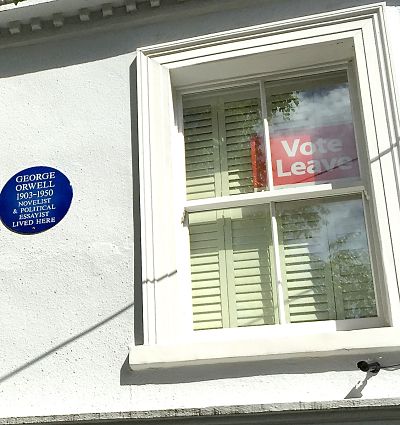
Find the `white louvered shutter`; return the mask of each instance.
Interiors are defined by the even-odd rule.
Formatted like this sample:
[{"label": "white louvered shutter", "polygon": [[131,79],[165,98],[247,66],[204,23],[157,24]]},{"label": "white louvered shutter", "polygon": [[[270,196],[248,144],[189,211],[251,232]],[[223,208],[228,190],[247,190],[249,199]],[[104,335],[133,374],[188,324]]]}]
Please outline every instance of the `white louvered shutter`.
[{"label": "white louvered shutter", "polygon": [[219,154],[218,131],[216,109],[209,105],[187,108],[184,112],[185,160],[186,158],[186,178],[187,196],[188,200],[214,197],[220,192],[220,163]]},{"label": "white louvered shutter", "polygon": [[[273,289],[270,259],[271,241],[269,208],[265,206],[261,208],[239,208],[221,211],[189,214],[189,230],[191,246],[191,259],[194,329],[204,329],[271,324],[276,323],[275,293]],[[207,105],[193,106],[184,109],[184,113],[187,178],[187,199],[193,199],[253,192],[252,171],[250,141],[252,134],[260,130],[260,101],[256,98],[225,101],[222,96]]]},{"label": "white louvered shutter", "polygon": [[270,217],[267,206],[262,207],[234,209],[230,212],[231,219],[225,219],[229,225],[229,229],[226,233],[226,246],[227,264],[230,268],[227,273],[232,293],[231,302],[235,313],[231,320],[237,326],[248,326],[274,324],[277,320],[276,300],[275,287],[273,282],[270,252],[272,248],[270,225]]},{"label": "white louvered shutter", "polygon": [[228,172],[224,175],[223,184],[223,193],[227,195],[231,195],[254,192],[252,173],[252,167],[250,141],[253,134],[260,132],[261,128],[260,109],[260,101],[256,98],[238,101],[224,102],[220,112],[221,119],[220,130],[221,136],[225,140],[226,160],[225,168]]},{"label": "white louvered shutter", "polygon": [[190,215],[190,225],[189,229],[190,235],[192,290],[193,318],[193,325],[195,330],[219,328],[226,326],[227,318],[227,298],[226,294],[225,257],[223,239],[223,219],[217,220],[218,212],[208,212],[204,213],[196,213]]}]

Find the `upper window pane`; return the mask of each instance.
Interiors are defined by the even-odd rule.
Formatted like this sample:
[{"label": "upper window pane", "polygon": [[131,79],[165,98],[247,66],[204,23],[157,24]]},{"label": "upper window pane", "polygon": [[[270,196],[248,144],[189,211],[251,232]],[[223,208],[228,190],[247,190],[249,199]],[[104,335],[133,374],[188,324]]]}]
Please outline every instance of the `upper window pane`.
[{"label": "upper window pane", "polygon": [[186,178],[187,196],[188,200],[255,192],[266,187],[266,167],[259,90],[255,88],[225,91],[220,91],[184,98],[184,125],[186,168]]},{"label": "upper window pane", "polygon": [[280,82],[274,86],[267,85],[268,115],[274,185],[278,186],[296,184],[314,184],[334,181],[340,179],[354,179],[359,177],[359,168],[347,76],[345,72],[341,72]]}]

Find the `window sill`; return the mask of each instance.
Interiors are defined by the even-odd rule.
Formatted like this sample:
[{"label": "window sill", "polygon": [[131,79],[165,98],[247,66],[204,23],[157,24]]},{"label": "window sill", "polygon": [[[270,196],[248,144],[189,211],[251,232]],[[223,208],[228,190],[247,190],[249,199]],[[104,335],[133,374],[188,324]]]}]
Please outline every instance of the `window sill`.
[{"label": "window sill", "polygon": [[130,346],[129,363],[132,370],[143,370],[148,369],[239,362],[297,357],[309,357],[364,353],[380,351],[394,351],[400,349],[400,328],[380,328],[333,332],[291,336],[273,337],[238,339],[234,341],[220,341],[179,343],[166,345],[152,345]]}]

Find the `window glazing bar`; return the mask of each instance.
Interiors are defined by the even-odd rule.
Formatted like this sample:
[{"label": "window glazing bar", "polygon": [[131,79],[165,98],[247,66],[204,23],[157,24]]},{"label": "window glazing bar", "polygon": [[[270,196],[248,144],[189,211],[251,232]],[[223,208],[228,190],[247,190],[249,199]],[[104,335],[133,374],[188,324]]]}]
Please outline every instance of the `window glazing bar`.
[{"label": "window glazing bar", "polygon": [[258,192],[254,193],[236,195],[187,201],[184,208],[188,212],[197,212],[247,206],[258,205],[273,202],[280,202],[305,199],[312,199],[322,197],[362,193],[365,187],[361,185],[347,186],[340,186],[330,183],[298,187],[279,188],[279,190]]}]

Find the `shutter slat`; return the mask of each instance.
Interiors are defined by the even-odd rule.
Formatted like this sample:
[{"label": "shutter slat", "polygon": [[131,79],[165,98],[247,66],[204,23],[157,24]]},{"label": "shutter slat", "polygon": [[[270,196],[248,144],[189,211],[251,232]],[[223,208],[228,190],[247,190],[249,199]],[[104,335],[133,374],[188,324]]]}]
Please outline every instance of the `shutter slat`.
[{"label": "shutter slat", "polygon": [[253,301],[266,300],[271,300],[272,298],[272,291],[263,290],[259,288],[256,290],[258,291],[241,292],[236,291],[236,294],[237,302]]},{"label": "shutter slat", "polygon": [[194,135],[185,134],[185,150],[187,146],[187,148],[190,149],[196,146],[197,148],[197,143],[200,143],[199,142],[203,144],[208,143],[208,146],[212,146],[214,143],[213,134],[211,133],[205,133],[203,134],[192,134]]},{"label": "shutter slat", "polygon": [[190,187],[198,185],[210,185],[214,186],[214,180],[213,176],[207,175],[203,175],[201,176],[196,178],[192,178],[191,180],[187,182],[187,186]]},{"label": "shutter slat", "polygon": [[235,280],[236,287],[240,286],[241,285],[248,285],[268,283],[272,282],[272,279],[267,275],[262,276],[258,275],[252,275],[254,276],[250,276],[236,277]]},{"label": "shutter slat", "polygon": [[220,296],[220,292],[219,285],[217,287],[197,288],[193,288],[193,300],[205,297]]},{"label": "shutter slat", "polygon": [[213,279],[193,280],[192,278],[192,289],[200,290],[203,289],[215,288],[219,288],[220,284],[219,277],[218,279],[211,280]]},{"label": "shutter slat", "polygon": [[225,121],[228,125],[232,123],[239,123],[242,125],[244,117],[249,120],[253,121],[257,121],[259,118],[259,114],[258,110],[253,109],[259,106],[256,102],[253,106],[248,109],[244,109],[242,110],[246,112],[249,111],[248,113],[230,114],[229,112],[233,110],[227,109],[228,113],[226,116]]},{"label": "shutter slat", "polygon": [[186,168],[189,173],[189,181],[190,179],[190,171],[200,171],[203,173],[200,175],[212,175],[213,165],[213,163],[210,158],[206,160],[202,160],[201,162],[196,162],[194,161],[190,163],[187,163]]},{"label": "shutter slat", "polygon": [[267,293],[271,294],[272,297],[273,295],[273,291],[272,287],[270,288],[265,288],[265,282],[271,283],[273,281],[271,280],[265,280],[261,281],[259,278],[259,282],[251,283],[252,282],[246,283],[239,283],[237,278],[236,280],[235,278],[236,284],[236,294],[238,298],[239,299],[242,295],[240,294],[251,294],[251,296],[257,296],[254,294],[262,294]]},{"label": "shutter slat", "polygon": [[270,315],[266,314],[261,318],[239,318],[238,321],[238,326],[241,327],[254,326],[258,326],[265,325],[265,322],[272,323],[274,322],[275,318],[274,311],[273,311],[268,314]]},{"label": "shutter slat", "polygon": [[[220,297],[208,297],[204,298],[196,298],[192,300],[193,306],[193,313],[197,318],[201,320],[203,313],[208,315],[207,319],[211,318],[211,319],[215,318],[214,314],[218,314],[219,318],[221,314],[221,306],[219,305]],[[199,300],[202,300],[203,302],[199,304]]]},{"label": "shutter slat", "polygon": [[194,321],[197,323],[203,322],[220,320],[222,316],[221,311],[215,311],[209,312],[199,312],[194,315],[196,319]]},{"label": "shutter slat", "polygon": [[215,329],[222,328],[222,321],[221,319],[219,320],[212,320],[194,321],[193,325],[193,329],[196,330],[202,330]]},{"label": "shutter slat", "polygon": [[[243,317],[244,316],[240,316],[240,311],[245,311],[245,309],[248,313],[246,314],[250,314],[251,310],[259,311],[265,309],[273,309],[274,305],[274,303],[272,299],[268,298],[263,298],[259,300],[246,300],[242,301],[237,300],[236,305],[239,317]],[[253,316],[253,317],[258,314],[258,313],[254,315]]]},{"label": "shutter slat", "polygon": [[327,302],[319,302],[317,303],[312,301],[309,303],[305,303],[300,305],[298,304],[292,305],[294,304],[290,304],[289,309],[291,314],[306,314],[318,312],[328,312],[329,310],[329,306]]},{"label": "shutter slat", "polygon": [[290,315],[290,319],[292,323],[304,322],[319,321],[329,320],[331,318],[329,312],[325,311],[326,312],[310,313],[305,313],[297,314],[293,313]]},{"label": "shutter slat", "polygon": [[274,308],[262,307],[264,308],[253,308],[241,310],[238,311],[238,319],[250,318],[254,318],[260,320],[259,324],[273,324],[274,322]]},{"label": "shutter slat", "polygon": [[219,279],[219,270],[215,272],[210,271],[206,272],[198,272],[192,271],[192,282],[194,282],[194,286],[197,281],[208,281],[215,280]]},{"label": "shutter slat", "polygon": [[311,270],[313,271],[298,272],[290,273],[292,274],[287,273],[288,286],[293,285],[295,285],[297,281],[298,282],[306,279],[313,280],[313,278],[324,278],[325,276],[324,270]]},{"label": "shutter slat", "polygon": [[203,163],[207,165],[208,163],[212,163],[213,155],[214,151],[213,147],[208,146],[208,147],[199,148],[187,150],[186,153],[186,157],[185,162],[186,166],[193,164]]}]

